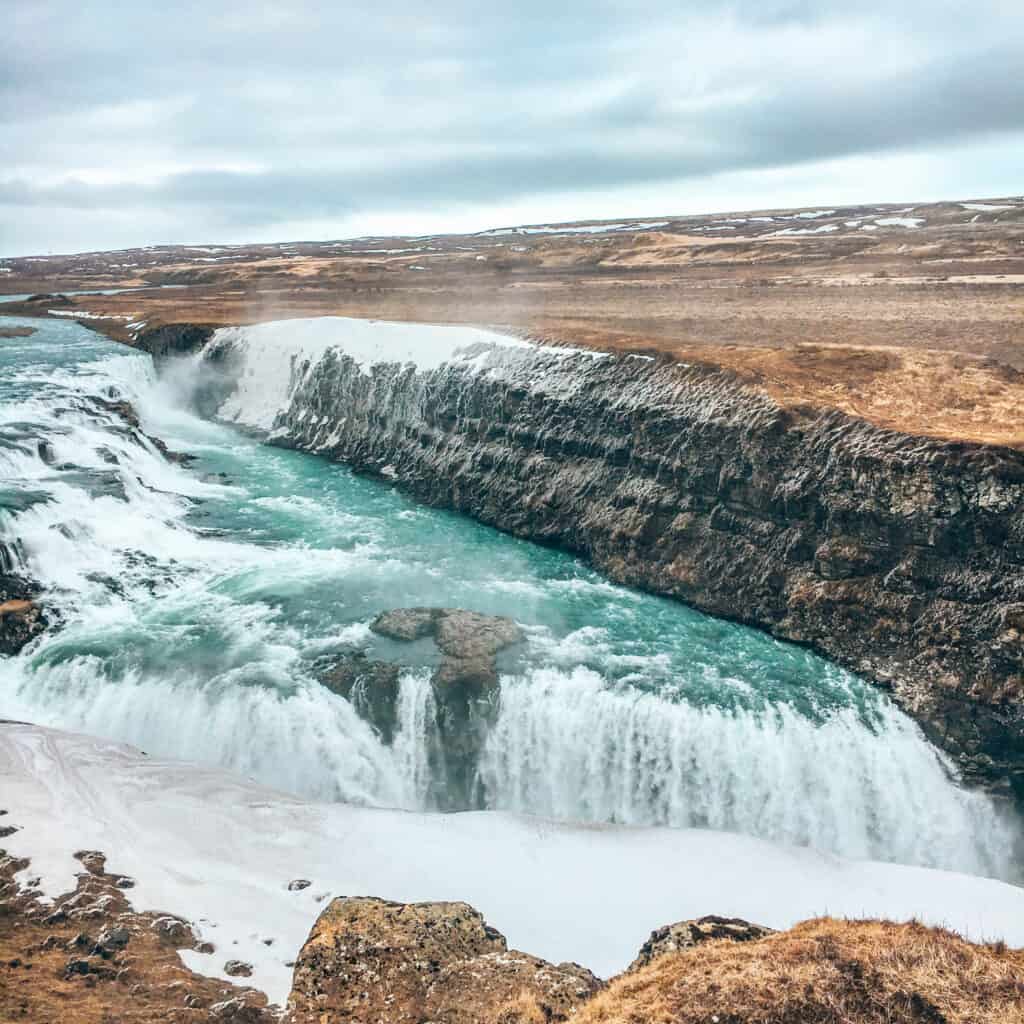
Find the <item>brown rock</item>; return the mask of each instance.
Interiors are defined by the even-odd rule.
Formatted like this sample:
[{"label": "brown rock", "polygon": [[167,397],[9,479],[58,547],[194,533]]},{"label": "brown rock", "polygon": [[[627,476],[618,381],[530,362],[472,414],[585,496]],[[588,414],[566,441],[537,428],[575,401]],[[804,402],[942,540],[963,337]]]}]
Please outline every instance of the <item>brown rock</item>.
[{"label": "brown rock", "polygon": [[602,984],[588,971],[574,964],[553,965],[527,954],[508,950],[504,937],[486,923],[480,914],[465,903],[403,904],[368,898],[335,899],[319,918],[297,961],[289,1007],[293,1024],[335,1019],[356,1022],[399,1022],[444,1021],[448,1024],[467,1024],[496,1019],[508,1004],[523,1000],[540,1008],[545,1020],[558,1021],[566,1019],[577,1005],[598,990]]},{"label": "brown rock", "polygon": [[89,873],[98,876],[104,875],[106,858],[102,852],[96,851],[78,851],[73,856],[80,861]]},{"label": "brown rock", "polygon": [[410,642],[431,635],[435,630],[437,618],[443,613],[443,609],[429,608],[403,608],[380,613],[370,626],[372,632],[397,640]]},{"label": "brown rock", "polygon": [[413,607],[387,611],[378,616],[370,626],[373,632],[399,641],[411,641],[433,635],[439,649],[450,657],[462,659],[492,658],[501,650],[520,640],[522,635],[515,622],[507,617],[487,615],[461,609]]},{"label": "brown rock", "polygon": [[188,922],[171,915],[163,915],[152,922],[151,928],[160,938],[164,942],[177,948],[192,948],[196,942],[196,936]]},{"label": "brown rock", "polygon": [[40,606],[19,588],[12,589],[18,596],[11,596],[12,588],[7,585],[11,582],[11,577],[0,577],[0,655],[15,655],[34,638],[42,632],[46,625],[46,621]]},{"label": "brown rock", "polygon": [[758,940],[772,934],[775,930],[739,919],[719,917],[711,915],[692,920],[681,921],[655,930],[641,948],[636,958],[627,969],[626,974],[645,966],[657,957],[687,949],[714,940],[727,940],[739,942]]},{"label": "brown rock", "polygon": [[435,638],[438,646],[443,652],[451,657],[463,659],[474,659],[491,658],[500,651],[521,639],[521,633],[514,620],[501,616],[491,616],[459,609],[447,609],[436,620]]}]

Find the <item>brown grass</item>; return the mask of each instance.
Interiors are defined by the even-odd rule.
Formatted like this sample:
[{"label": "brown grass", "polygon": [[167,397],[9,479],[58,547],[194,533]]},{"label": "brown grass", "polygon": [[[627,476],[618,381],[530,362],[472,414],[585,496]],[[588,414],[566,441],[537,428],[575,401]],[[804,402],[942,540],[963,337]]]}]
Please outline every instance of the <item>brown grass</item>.
[{"label": "brown grass", "polygon": [[[29,860],[17,860],[0,852],[0,1024],[203,1024],[214,1020],[226,1024],[273,1024],[278,1020],[264,994],[193,973],[182,962],[176,950],[193,946],[192,934],[183,928],[183,937],[161,935],[152,926],[161,914],[135,912],[129,900],[133,880],[105,871],[102,855],[88,853],[78,856],[86,869],[78,875],[75,890],[58,897],[51,906],[42,900],[36,887],[18,885],[17,874],[31,867]],[[103,956],[95,954],[95,943],[106,929],[122,927],[131,934],[126,947]],[[89,964],[86,973],[69,970],[70,963]],[[213,951],[222,963],[231,953]]]},{"label": "brown grass", "polygon": [[989,1024],[1020,1024],[1024,1019],[1024,952],[999,945],[972,945],[953,933],[913,923],[899,925],[883,921],[843,922],[821,918],[755,942],[714,941],[687,952],[666,955],[633,974],[621,976],[580,1010],[575,1020],[579,1024],[698,1024]]},{"label": "brown grass", "polygon": [[[845,229],[844,220],[896,212],[872,209],[837,211],[834,234],[774,236],[781,222],[748,221],[740,234],[712,230],[719,215],[681,220],[672,229],[610,236],[442,237],[355,244],[349,252],[327,243],[296,243],[285,256],[277,245],[230,250],[231,259],[211,264],[187,249],[52,258],[47,263],[6,260],[14,270],[2,287],[16,293],[143,284],[139,277],[124,278],[123,263],[139,263],[152,283],[175,283],[184,287],[77,299],[80,308],[150,323],[244,324],[271,319],[331,315],[491,326],[565,344],[647,353],[726,367],[785,406],[833,408],[906,433],[1024,447],[1024,242],[1024,203],[1013,215],[981,216],[954,203],[915,208],[927,228],[870,232]],[[119,341],[130,340],[124,320],[86,321]],[[398,255],[357,250],[418,248]],[[24,305],[7,312],[31,313]]]},{"label": "brown grass", "polygon": [[524,991],[515,999],[510,1001],[498,1011],[494,1020],[494,1024],[550,1024],[550,1016],[541,1005],[534,994]]}]

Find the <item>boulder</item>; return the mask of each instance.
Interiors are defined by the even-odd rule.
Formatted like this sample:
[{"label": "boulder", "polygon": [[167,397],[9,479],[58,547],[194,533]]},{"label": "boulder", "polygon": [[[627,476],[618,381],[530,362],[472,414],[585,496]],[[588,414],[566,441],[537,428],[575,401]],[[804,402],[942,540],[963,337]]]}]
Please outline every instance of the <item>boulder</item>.
[{"label": "boulder", "polygon": [[459,609],[444,609],[435,620],[435,639],[439,648],[448,656],[461,659],[493,658],[497,653],[521,639],[521,632],[515,622],[508,617],[487,615]]},{"label": "boulder", "polygon": [[414,607],[391,610],[380,614],[371,624],[370,629],[379,635],[402,641],[412,641],[431,636],[444,656],[466,660],[493,659],[497,653],[521,639],[521,631],[512,619],[502,616],[493,616],[461,609]]},{"label": "boulder", "polygon": [[443,614],[444,609],[415,607],[396,609],[384,612],[377,616],[370,627],[373,632],[399,641],[412,641],[434,634],[438,617]]},{"label": "boulder", "polygon": [[656,929],[644,944],[626,973],[638,970],[660,956],[688,949],[713,940],[728,940],[738,942],[751,941],[763,938],[774,933],[773,929],[748,922],[742,919],[709,915],[698,919],[686,920]]},{"label": "boulder", "polygon": [[498,676],[495,659],[500,651],[522,640],[521,630],[512,619],[459,609],[413,607],[384,612],[371,623],[371,630],[379,635],[405,642],[432,637],[443,658],[432,678],[439,705],[447,707],[456,702],[485,697],[497,686]]},{"label": "boulder", "polygon": [[574,964],[553,965],[536,957],[509,950],[504,936],[488,925],[477,911],[465,903],[398,903],[372,898],[343,898],[334,900],[321,915],[297,958],[289,1007],[291,1024],[304,1024],[328,1020],[398,1024],[405,1022],[444,1021],[448,1024],[469,1024],[501,1018],[507,1005],[529,1003],[548,1021],[564,1021],[602,985],[592,973]]},{"label": "boulder", "polygon": [[[47,621],[42,609],[35,600],[35,585],[17,575],[0,572],[0,655],[15,655],[46,628]],[[7,558],[0,551],[0,565],[6,564]]]}]

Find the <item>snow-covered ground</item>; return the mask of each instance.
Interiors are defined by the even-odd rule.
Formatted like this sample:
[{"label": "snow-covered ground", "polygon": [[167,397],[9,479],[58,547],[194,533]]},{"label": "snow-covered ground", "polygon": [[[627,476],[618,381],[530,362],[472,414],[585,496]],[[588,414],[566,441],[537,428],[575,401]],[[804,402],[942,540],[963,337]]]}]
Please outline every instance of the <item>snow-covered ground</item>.
[{"label": "snow-covered ground", "polygon": [[892,217],[876,218],[875,225],[886,227],[901,227],[911,229],[919,228],[925,222],[925,218],[915,217]]},{"label": "snow-covered ground", "polygon": [[671,221],[641,221],[587,225],[540,226],[514,227],[486,230],[478,233],[478,237],[498,237],[510,235],[546,235],[600,234],[608,232],[639,231],[651,230],[667,226]]},{"label": "snow-covered ground", "polygon": [[52,316],[65,317],[77,319],[106,320],[132,320],[134,315],[97,314],[81,310],[68,310],[48,309],[47,313]]},{"label": "snow-covered ground", "polygon": [[[33,859],[25,877],[41,877],[43,892],[52,897],[73,888],[77,849],[104,850],[109,869],[137,879],[131,895],[136,910],[162,910],[193,920],[200,935],[217,946],[215,954],[183,953],[192,969],[221,977],[224,961],[234,958],[254,963],[252,982],[279,1003],[288,995],[292,961],[329,896],[374,895],[403,901],[463,899],[473,905],[517,947],[555,961],[576,960],[607,976],[625,967],[654,926],[714,912],[783,928],[814,915],[912,917],[957,929],[973,939],[1001,939],[1024,946],[1024,890],[1001,882],[932,870],[841,859],[804,848],[784,847],[741,835],[705,831],[572,825],[491,812],[433,815],[304,802],[216,768],[150,758],[135,749],[101,740],[27,725],[0,726],[0,803],[19,830],[3,841],[10,853]],[[311,880],[311,888],[291,893],[286,884],[297,877]]]},{"label": "snow-covered ground", "polygon": [[960,204],[965,210],[986,212],[1012,210],[1017,208],[1017,204],[973,203],[964,202]]}]

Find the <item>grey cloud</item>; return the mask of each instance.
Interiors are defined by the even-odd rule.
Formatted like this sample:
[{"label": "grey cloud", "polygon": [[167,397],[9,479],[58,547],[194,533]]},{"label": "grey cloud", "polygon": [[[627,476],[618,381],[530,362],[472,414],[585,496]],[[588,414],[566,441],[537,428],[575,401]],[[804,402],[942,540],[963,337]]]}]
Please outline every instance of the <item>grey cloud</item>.
[{"label": "grey cloud", "polygon": [[11,27],[15,44],[0,76],[0,122],[10,156],[0,168],[0,235],[8,246],[22,239],[1,225],[16,210],[35,232],[46,209],[66,222],[69,247],[103,243],[73,232],[96,232],[96,211],[135,211],[140,244],[154,239],[146,229],[165,231],[168,213],[188,210],[193,222],[253,234],[290,220],[338,219],[353,211],[415,212],[439,203],[503,204],[555,192],[637,187],[749,169],[787,167],[837,157],[947,144],[1024,129],[1024,12],[997,0],[972,5],[914,0],[893,10],[880,2],[856,5],[825,0],[737,0],[684,7],[666,2],[520,3],[511,8],[452,0],[428,8],[409,2],[386,2],[355,12],[347,5],[186,4],[169,11],[147,4],[42,2],[19,9]]}]

